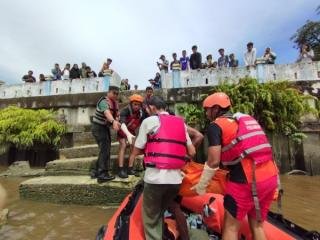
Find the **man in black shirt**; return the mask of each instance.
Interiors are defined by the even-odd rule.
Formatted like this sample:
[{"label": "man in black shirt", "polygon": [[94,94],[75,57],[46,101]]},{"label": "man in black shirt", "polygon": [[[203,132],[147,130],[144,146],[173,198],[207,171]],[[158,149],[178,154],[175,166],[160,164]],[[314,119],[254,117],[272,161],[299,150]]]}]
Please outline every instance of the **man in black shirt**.
[{"label": "man in black shirt", "polygon": [[190,59],[190,68],[193,69],[200,69],[202,66],[202,58],[201,53],[197,52],[197,47],[195,44],[192,48],[192,50],[193,54],[191,54]]}]

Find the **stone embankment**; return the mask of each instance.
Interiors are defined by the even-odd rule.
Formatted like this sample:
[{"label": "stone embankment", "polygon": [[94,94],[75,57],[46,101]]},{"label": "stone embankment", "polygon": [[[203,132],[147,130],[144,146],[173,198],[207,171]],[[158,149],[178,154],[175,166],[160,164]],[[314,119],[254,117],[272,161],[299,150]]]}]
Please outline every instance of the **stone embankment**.
[{"label": "stone embankment", "polygon": [[[140,177],[131,176],[126,179],[121,179],[117,177],[113,180],[99,185],[95,179],[91,179],[90,175],[90,171],[95,165],[98,153],[98,146],[90,140],[88,145],[79,145],[76,140],[73,147],[60,149],[60,158],[54,161],[48,162],[43,172],[43,176],[30,179],[21,183],[20,188],[20,197],[24,199],[69,204],[94,205],[118,205],[123,199],[133,188],[140,179]],[[117,160],[118,144],[113,142],[111,149],[111,156],[112,168],[115,169]],[[83,144],[83,140],[78,140]]]}]

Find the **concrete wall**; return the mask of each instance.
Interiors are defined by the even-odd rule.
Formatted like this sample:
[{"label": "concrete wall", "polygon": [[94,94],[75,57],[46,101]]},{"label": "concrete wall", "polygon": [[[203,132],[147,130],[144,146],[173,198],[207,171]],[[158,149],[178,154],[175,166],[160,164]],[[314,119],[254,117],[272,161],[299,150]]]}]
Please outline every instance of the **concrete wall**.
[{"label": "concrete wall", "polygon": [[211,70],[206,69],[187,71],[181,71],[177,70],[167,73],[161,72],[162,81],[162,88],[183,88],[187,87],[210,86],[217,85],[220,83],[225,81],[235,83],[241,78],[249,76],[258,79],[260,83],[264,83],[270,81],[284,80],[293,81],[301,81],[320,80],[320,62],[313,62],[309,63],[282,64],[276,65],[258,64],[256,68],[247,69],[246,67],[230,68],[223,68]]},{"label": "concrete wall", "polygon": [[40,82],[32,83],[28,83],[12,85],[0,85],[0,99],[16,98],[25,97],[48,96],[52,96],[68,94],[87,93],[103,92],[108,90],[110,85],[120,86],[121,78],[116,72],[112,76],[108,76],[101,78],[65,80],[51,81]]}]

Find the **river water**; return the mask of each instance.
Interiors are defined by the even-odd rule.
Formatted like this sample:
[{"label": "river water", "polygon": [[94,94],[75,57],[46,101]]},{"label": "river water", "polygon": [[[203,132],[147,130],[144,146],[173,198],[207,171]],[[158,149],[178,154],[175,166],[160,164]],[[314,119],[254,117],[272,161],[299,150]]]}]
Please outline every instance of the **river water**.
[{"label": "river water", "polygon": [[[99,227],[107,222],[115,210],[114,208],[110,208],[98,206],[62,205],[29,201],[19,199],[18,189],[20,182],[27,180],[24,178],[0,178],[0,182],[7,190],[9,195],[7,206],[10,210],[8,223],[0,229],[0,240],[43,240],[70,239],[85,240],[94,239]],[[283,213],[286,218],[303,227],[309,230],[320,230],[320,212],[319,208],[320,192],[320,176],[313,177],[305,176],[282,176],[282,183],[285,193],[283,200]]]}]

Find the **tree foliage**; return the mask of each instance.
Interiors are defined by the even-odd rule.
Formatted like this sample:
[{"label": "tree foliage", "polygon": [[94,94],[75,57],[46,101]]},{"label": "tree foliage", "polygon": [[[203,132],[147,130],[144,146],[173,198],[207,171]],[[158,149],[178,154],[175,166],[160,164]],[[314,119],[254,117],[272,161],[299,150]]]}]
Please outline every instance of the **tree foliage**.
[{"label": "tree foliage", "polygon": [[66,128],[64,124],[59,122],[56,118],[55,112],[47,110],[37,110],[25,109],[14,106],[11,106],[4,109],[0,110],[0,145],[8,144],[12,144],[21,149],[33,147],[35,143],[40,143],[49,144],[54,146],[58,146],[62,135],[66,132]]},{"label": "tree foliage", "polygon": [[[238,84],[223,83],[213,88],[213,92],[217,92],[221,91],[226,93],[231,98],[232,104],[231,112],[240,112],[249,114],[255,117],[265,130],[289,136],[292,140],[300,142],[304,138],[303,134],[298,131],[301,123],[301,119],[304,115],[309,113],[318,114],[318,111],[310,106],[307,101],[311,99],[317,102],[317,99],[308,95],[304,95],[290,83],[286,81],[276,82],[271,82],[263,84],[259,84],[256,79],[248,78],[240,79]],[[199,114],[195,111],[189,111],[188,114],[196,113],[195,118],[189,117],[189,119],[198,119]],[[187,117],[186,121],[189,123]]]},{"label": "tree foliage", "polygon": [[192,126],[193,127],[199,127],[200,129],[204,129],[207,121],[206,120],[203,109],[197,104],[193,103],[195,104],[189,104],[178,106],[178,112],[183,115],[188,125]]}]

